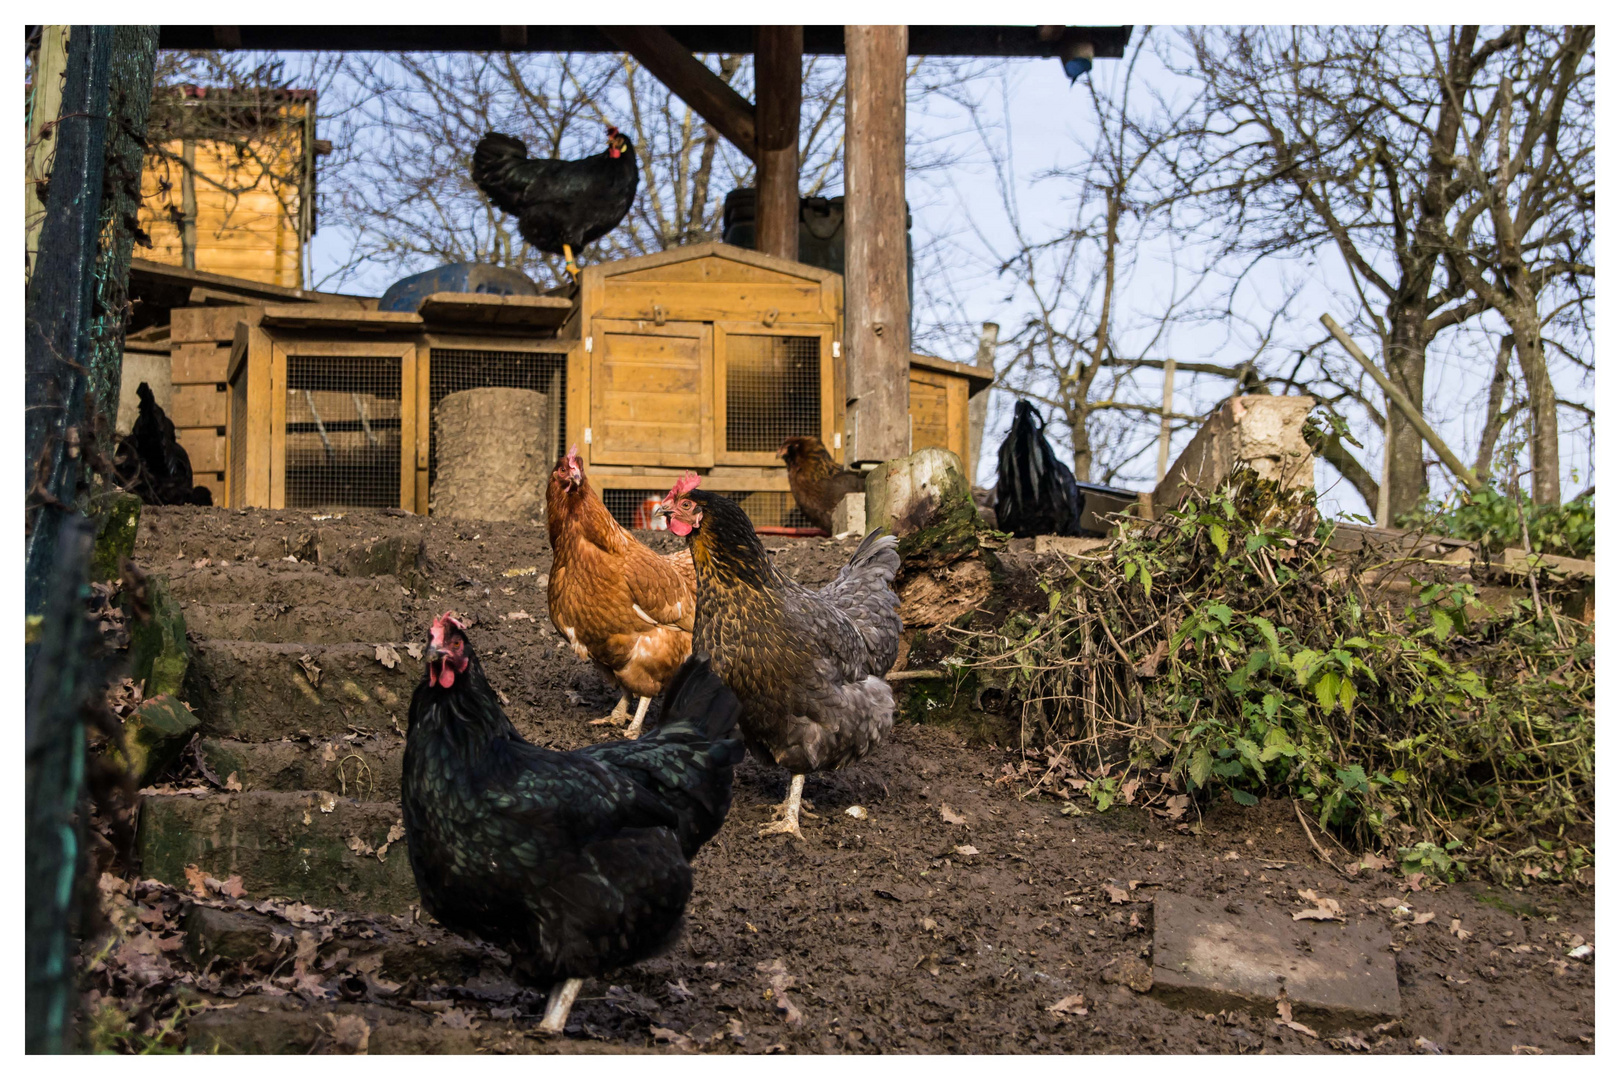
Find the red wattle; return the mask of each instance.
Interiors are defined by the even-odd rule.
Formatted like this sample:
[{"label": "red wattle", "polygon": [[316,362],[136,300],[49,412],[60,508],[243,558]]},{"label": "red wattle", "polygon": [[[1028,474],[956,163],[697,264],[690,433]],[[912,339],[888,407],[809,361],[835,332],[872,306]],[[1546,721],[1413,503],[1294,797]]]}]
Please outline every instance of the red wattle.
[{"label": "red wattle", "polygon": [[684,537],[690,534],[692,530],[692,525],[673,517],[669,519],[669,528],[675,535]]},{"label": "red wattle", "polygon": [[438,680],[441,687],[447,689],[453,685],[454,679],[454,673],[448,663],[441,663],[439,676]]}]

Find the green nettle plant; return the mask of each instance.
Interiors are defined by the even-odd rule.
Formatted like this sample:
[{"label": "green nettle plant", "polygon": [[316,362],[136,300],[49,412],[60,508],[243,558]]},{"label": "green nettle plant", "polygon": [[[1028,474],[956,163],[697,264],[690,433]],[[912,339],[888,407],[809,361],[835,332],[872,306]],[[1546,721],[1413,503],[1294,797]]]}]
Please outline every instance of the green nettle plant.
[{"label": "green nettle plant", "polygon": [[1107,546],[1046,581],[1047,611],[1014,617],[995,634],[963,634],[961,665],[1003,680],[1022,701],[1025,746],[1065,748],[1075,761],[1091,753],[1097,769],[1079,788],[1101,810],[1116,802],[1132,776],[1208,799],[1221,793],[1248,807],[1265,795],[1287,798],[1346,843],[1389,849],[1411,871],[1452,879],[1477,866],[1498,877],[1558,877],[1588,864],[1594,812],[1594,654],[1591,629],[1545,603],[1540,621],[1528,596],[1488,609],[1466,567],[1436,566],[1332,545],[1333,524],[1318,519],[1311,492],[1286,492],[1244,470],[1214,496],[1195,496],[1157,522],[1131,524]]}]

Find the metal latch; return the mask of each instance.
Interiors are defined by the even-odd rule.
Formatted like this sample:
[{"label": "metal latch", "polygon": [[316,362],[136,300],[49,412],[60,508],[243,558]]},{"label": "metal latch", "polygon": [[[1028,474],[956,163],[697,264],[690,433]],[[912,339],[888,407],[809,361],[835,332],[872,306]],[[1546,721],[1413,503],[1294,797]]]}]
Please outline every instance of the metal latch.
[{"label": "metal latch", "polygon": [[583,432],[584,442],[589,446],[592,442],[592,430],[590,427],[586,427]]},{"label": "metal latch", "polygon": [[841,357],[841,342],[835,340],[832,344],[832,355],[835,359]]},{"label": "metal latch", "polygon": [[592,352],[593,344],[593,338],[588,335],[585,339],[585,350],[588,354]]}]

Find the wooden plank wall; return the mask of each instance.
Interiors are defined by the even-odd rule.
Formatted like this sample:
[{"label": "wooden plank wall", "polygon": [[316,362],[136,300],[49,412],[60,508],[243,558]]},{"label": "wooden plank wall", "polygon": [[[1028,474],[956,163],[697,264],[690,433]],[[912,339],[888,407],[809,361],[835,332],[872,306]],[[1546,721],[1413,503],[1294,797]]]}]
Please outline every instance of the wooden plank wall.
[{"label": "wooden plank wall", "polygon": [[[226,143],[198,139],[192,148],[195,164],[195,269],[293,288],[301,287],[301,245],[299,233],[299,186],[296,180],[302,170],[300,137],[284,132],[244,153]],[[153,247],[142,251],[143,258],[178,266],[185,265],[180,221],[183,204],[182,165],[155,155],[148,158],[142,181],[143,198],[138,221],[152,239]],[[302,129],[304,102],[288,102],[282,109],[288,125]],[[179,157],[184,149],[181,140],[163,144],[165,150]]]},{"label": "wooden plank wall", "polygon": [[238,321],[257,324],[262,307],[246,306],[210,306],[175,309],[171,316],[171,349],[172,403],[169,412],[178,440],[191,460],[195,485],[209,488],[217,505],[224,505],[228,411],[227,366]]}]

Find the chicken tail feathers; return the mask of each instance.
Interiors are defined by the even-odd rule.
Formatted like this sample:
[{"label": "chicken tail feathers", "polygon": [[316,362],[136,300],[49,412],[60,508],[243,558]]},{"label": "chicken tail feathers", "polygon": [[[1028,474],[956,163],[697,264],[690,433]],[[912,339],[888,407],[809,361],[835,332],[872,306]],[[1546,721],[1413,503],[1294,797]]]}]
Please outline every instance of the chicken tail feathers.
[{"label": "chicken tail feathers", "polygon": [[529,163],[526,145],[520,139],[497,132],[489,132],[479,140],[474,150],[471,175],[475,185],[501,209],[509,213],[517,213],[515,201],[524,186],[520,178],[514,175],[516,168]]},{"label": "chicken tail feathers", "polygon": [[700,653],[689,656],[665,687],[659,732],[668,732],[677,727],[683,727],[714,742],[735,737],[742,706],[733,692],[712,669],[708,657]]}]

